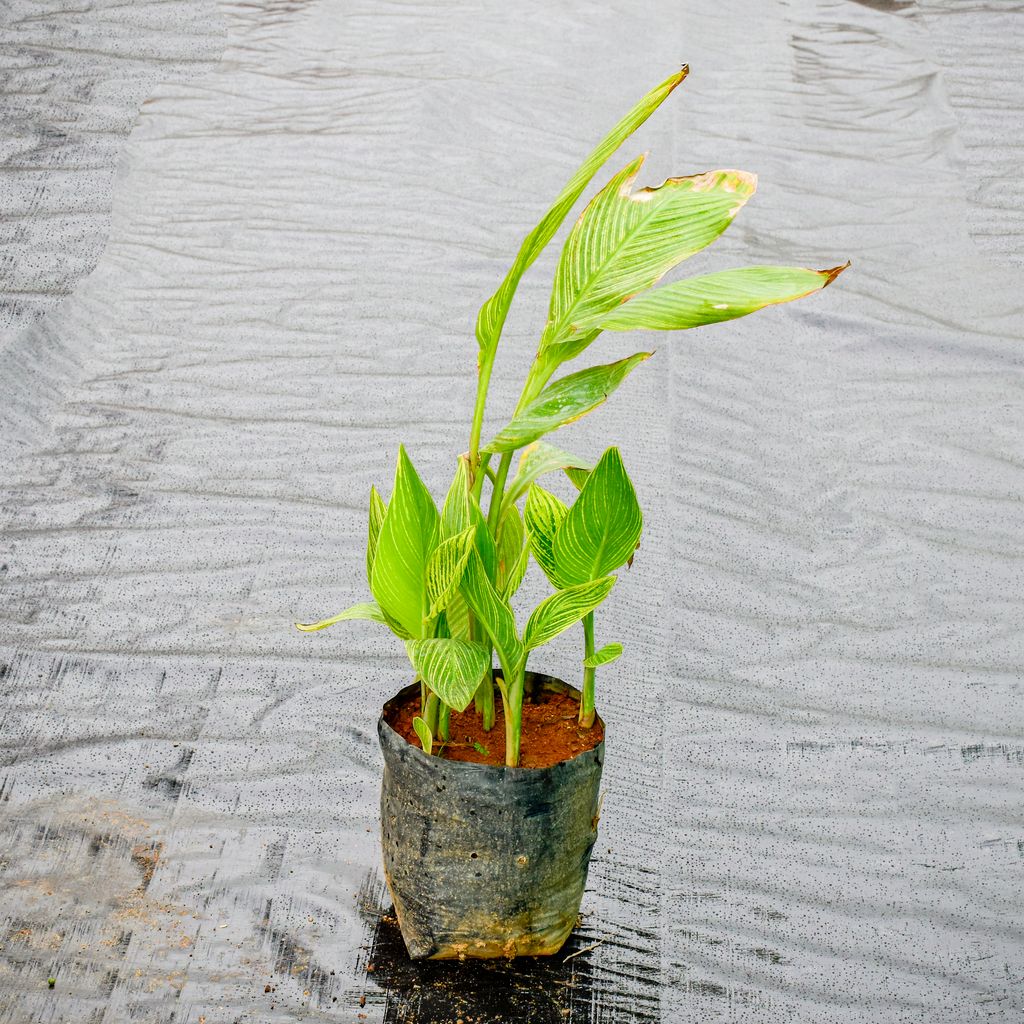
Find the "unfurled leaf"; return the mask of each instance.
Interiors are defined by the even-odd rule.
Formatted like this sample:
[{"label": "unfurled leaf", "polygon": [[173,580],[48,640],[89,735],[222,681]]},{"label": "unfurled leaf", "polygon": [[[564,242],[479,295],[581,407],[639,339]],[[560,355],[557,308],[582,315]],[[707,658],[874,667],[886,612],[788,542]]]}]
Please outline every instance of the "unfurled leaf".
[{"label": "unfurled leaf", "polygon": [[608,134],[588,156],[539,223],[524,240],[513,264],[495,294],[485,302],[478,316],[476,330],[479,346],[486,352],[491,352],[496,346],[517,286],[522,276],[551,239],[572,207],[594,175],[625,139],[637,129],[687,75],[689,69],[685,65],[678,71],[644,96]]},{"label": "unfurled leaf", "polygon": [[475,549],[470,558],[463,578],[461,590],[479,625],[485,630],[493,645],[500,661],[506,682],[514,677],[525,656],[525,650],[518,636],[514,616],[509,605],[497,592],[491,583],[478,553]]},{"label": "unfurled leaf", "polygon": [[416,716],[413,720],[413,727],[420,741],[423,751],[429,756],[432,752],[432,742],[433,738],[430,730],[426,722],[422,717]]},{"label": "unfurled leaf", "polygon": [[547,348],[571,341],[574,355],[599,331],[598,320],[621,303],[657,282],[666,272],[716,240],[756,189],[756,177],[745,172],[729,170],[711,171],[699,175],[667,179],[661,186],[633,191],[633,185],[645,157],[640,157],[617,174],[586,208],[567,239],[555,277],[548,320],[540,343]]},{"label": "unfurled leaf", "polygon": [[584,659],[583,664],[584,668],[596,668],[613,662],[619,658],[623,652],[623,647],[621,643],[614,642],[606,645],[601,648],[592,655]]},{"label": "unfurled leaf", "polygon": [[575,486],[577,490],[581,490],[590,474],[590,469],[582,469],[575,467],[566,467],[564,471],[571,483]]},{"label": "unfurled leaf", "polygon": [[603,329],[622,331],[633,329],[682,330],[739,318],[768,306],[796,300],[828,286],[848,265],[820,271],[789,267],[759,266],[726,271],[683,280],[644,292],[594,321]]},{"label": "unfurled leaf", "polygon": [[490,670],[490,651],[479,644],[456,639],[431,638],[419,640],[409,640],[406,644],[410,659],[417,673],[430,690],[452,709],[461,712],[469,705],[486,671]]},{"label": "unfurled leaf", "polygon": [[453,595],[457,594],[466,565],[473,548],[476,532],[475,528],[470,526],[461,533],[444,541],[436,547],[430,556],[426,569],[427,596],[430,603],[429,617],[434,617],[447,608]]},{"label": "unfurled leaf", "polygon": [[457,639],[471,640],[471,619],[468,606],[460,591],[456,591],[449,599],[445,612],[445,616],[450,637]]},{"label": "unfurled leaf", "polygon": [[512,420],[483,450],[487,452],[497,453],[516,450],[536,440],[545,434],[578,419],[603,403],[637,365],[649,358],[653,353],[645,352],[635,354],[614,363],[590,367],[560,379],[544,389],[536,399],[526,405]]},{"label": "unfurled leaf", "polygon": [[464,457],[459,457],[458,466],[443,505],[441,514],[440,537],[442,541],[461,533],[473,523],[470,511],[468,466]]},{"label": "unfurled leaf", "polygon": [[498,561],[498,552],[485,518],[475,497],[471,493],[469,497],[470,507],[470,522],[476,528],[475,546],[485,569],[488,578],[493,584],[497,577]]},{"label": "unfurled leaf", "polygon": [[322,630],[342,621],[359,620],[366,620],[378,622],[387,625],[387,621],[376,603],[370,602],[354,605],[332,617],[321,621],[307,624],[295,623],[297,629],[304,632],[312,632]]},{"label": "unfurled leaf", "polygon": [[521,582],[522,576],[516,577],[520,564],[523,551],[526,544],[524,526],[518,510],[515,505],[509,505],[505,510],[499,523],[497,545],[498,563],[495,584],[500,595],[508,599]]},{"label": "unfurled leaf", "polygon": [[533,612],[527,624],[523,639],[526,650],[531,650],[546,643],[577,622],[599,605],[607,597],[615,582],[615,577],[606,577],[560,590],[543,601]]},{"label": "unfurled leaf", "polygon": [[395,621],[412,637],[422,637],[429,606],[426,589],[426,566],[436,542],[439,526],[439,516],[431,497],[419,478],[404,448],[400,447],[394,485],[384,521],[380,530],[371,578],[371,589],[383,613]]},{"label": "unfurled leaf", "polygon": [[561,450],[543,441],[537,441],[524,449],[520,457],[517,472],[506,489],[503,505],[512,505],[528,490],[530,485],[547,473],[558,470],[563,470],[567,472],[581,472],[585,475],[592,468],[590,463]]},{"label": "unfurled leaf", "polygon": [[555,565],[553,551],[554,537],[568,513],[568,507],[552,494],[534,483],[529,489],[524,509],[524,523],[529,540],[530,547],[535,559],[549,580],[556,589],[562,589],[564,585]]},{"label": "unfurled leaf", "polygon": [[576,584],[603,577],[629,560],[639,540],[642,528],[642,516],[633,486],[629,479],[617,448],[613,447],[607,450],[595,467],[555,535],[552,544],[552,553],[556,574],[567,584]]},{"label": "unfurled leaf", "polygon": [[529,544],[524,543],[522,550],[508,577],[505,581],[502,596],[509,601],[516,593],[521,585],[528,568],[530,552]]},{"label": "unfurled leaf", "polygon": [[380,530],[386,515],[386,505],[375,487],[371,486],[369,506],[369,514],[368,537],[366,559],[367,583],[372,586],[372,571]]}]

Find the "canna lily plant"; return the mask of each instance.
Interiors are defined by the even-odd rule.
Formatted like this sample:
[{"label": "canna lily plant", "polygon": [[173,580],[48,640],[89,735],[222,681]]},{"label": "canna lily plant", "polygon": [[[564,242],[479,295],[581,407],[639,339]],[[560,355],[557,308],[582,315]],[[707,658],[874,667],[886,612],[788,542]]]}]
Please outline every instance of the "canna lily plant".
[{"label": "canna lily plant", "polygon": [[[595,611],[614,588],[616,570],[631,562],[642,532],[642,511],[618,449],[610,446],[593,466],[542,439],[596,409],[652,351],[558,375],[606,331],[683,330],[730,320],[811,294],[830,284],[846,266],[817,271],[793,267],[757,266],[721,271],[655,287],[665,274],[716,240],[755,192],[756,176],[743,171],[719,170],[668,179],[656,187],[634,187],[645,157],[634,158],[593,197],[567,235],[555,273],[547,320],[517,405],[503,429],[482,444],[488,388],[505,320],[521,278],[550,241],[597,171],[688,75],[686,66],[646,94],[593,150],[522,245],[500,286],[481,308],[477,321],[477,390],[467,452],[458,457],[453,480],[439,510],[402,446],[388,503],[371,487],[366,572],[372,600],[298,629],[314,632],[347,620],[368,619],[385,625],[403,642],[420,684],[420,714],[412,723],[427,755],[448,739],[449,715],[473,705],[487,731],[495,725],[495,683],[504,708],[506,765],[518,766],[525,675],[529,654],[581,621],[583,634],[580,726],[595,723],[595,675],[623,653],[619,641],[596,645]],[[512,603],[532,556],[553,588],[519,629]],[[537,483],[546,473],[564,472],[579,492],[570,506]]]}]

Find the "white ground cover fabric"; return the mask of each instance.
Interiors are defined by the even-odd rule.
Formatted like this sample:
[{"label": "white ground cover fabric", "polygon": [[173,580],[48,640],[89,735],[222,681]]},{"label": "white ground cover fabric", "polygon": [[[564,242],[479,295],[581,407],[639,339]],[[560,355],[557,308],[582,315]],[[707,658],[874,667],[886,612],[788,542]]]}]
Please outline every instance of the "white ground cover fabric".
[{"label": "white ground cover fabric", "polygon": [[[4,8],[0,398],[0,1021],[455,1021],[1009,1022],[1024,1013],[1024,375],[1021,152],[1020,5],[901,0],[635,4],[281,0],[229,4],[16,2]],[[598,677],[598,705],[609,726],[605,807],[579,934],[568,962],[410,969],[380,913],[377,711],[410,676],[404,652],[369,623],[303,637],[289,626],[360,601],[368,487],[388,484],[401,441],[437,495],[467,441],[476,353],[472,322],[530,228],[590,147],[638,96],[685,60],[693,74],[607,168],[650,148],[644,182],[724,166],[757,171],[761,188],[722,240],[684,271],[768,262],[854,266],[830,290],[799,303],[694,333],[601,338],[592,351],[602,361],[650,346],[658,351],[601,410],[555,437],[582,456],[619,442],[646,513],[644,544],[598,620],[598,643],[621,639],[627,654]],[[493,427],[510,411],[546,309],[552,256],[528,275],[509,323],[491,400]],[[565,638],[532,667],[574,679],[579,638]],[[532,570],[521,607],[544,591]]]}]

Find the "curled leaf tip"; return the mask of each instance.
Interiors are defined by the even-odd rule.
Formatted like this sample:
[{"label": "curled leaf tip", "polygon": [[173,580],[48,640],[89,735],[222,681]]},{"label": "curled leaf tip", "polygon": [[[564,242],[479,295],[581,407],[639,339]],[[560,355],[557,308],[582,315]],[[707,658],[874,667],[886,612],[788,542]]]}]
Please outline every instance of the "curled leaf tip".
[{"label": "curled leaf tip", "polygon": [[851,266],[851,261],[848,260],[845,264],[821,271],[823,273],[827,275],[827,279],[822,286],[823,288],[829,285],[842,273]]}]

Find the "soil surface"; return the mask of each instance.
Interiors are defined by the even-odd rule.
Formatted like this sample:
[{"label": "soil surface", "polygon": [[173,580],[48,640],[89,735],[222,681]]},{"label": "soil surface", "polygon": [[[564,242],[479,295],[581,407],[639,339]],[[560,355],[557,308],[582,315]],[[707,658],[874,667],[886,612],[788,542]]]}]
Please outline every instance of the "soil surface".
[{"label": "soil surface", "polygon": [[[579,703],[569,694],[542,691],[535,699],[525,698],[523,706],[520,752],[520,768],[546,768],[593,748],[604,738],[604,728],[599,719],[590,729],[580,727],[577,721]],[[490,732],[484,732],[481,719],[472,704],[464,713],[451,712],[448,740],[441,748],[438,755],[451,760],[501,766],[505,763],[504,713],[500,695],[496,692],[495,725]],[[388,724],[410,743],[420,746],[412,724],[413,718],[420,714],[418,693],[408,697],[387,715]]]}]

